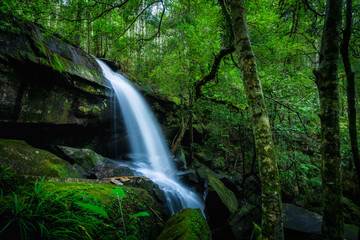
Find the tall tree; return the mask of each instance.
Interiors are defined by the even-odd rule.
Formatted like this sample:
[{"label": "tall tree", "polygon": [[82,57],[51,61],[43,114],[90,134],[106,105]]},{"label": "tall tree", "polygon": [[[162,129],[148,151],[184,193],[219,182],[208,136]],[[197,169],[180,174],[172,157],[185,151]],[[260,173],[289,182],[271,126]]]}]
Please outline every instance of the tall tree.
[{"label": "tall tree", "polygon": [[349,50],[348,52],[352,28],[352,0],[346,0],[346,22],[345,28],[343,34],[343,39],[341,43],[341,46],[340,50],[342,57],[346,74],[347,80],[347,100],[348,106],[349,128],[349,132],[351,144],[351,149],[358,179],[358,184],[360,184],[360,158],[357,137],[356,118],[355,97],[356,93],[355,80],[355,75],[352,69],[349,54]]},{"label": "tall tree", "polygon": [[323,239],[343,239],[343,213],[340,165],[340,139],[339,116],[339,99],[338,66],[340,35],[342,20],[342,14],[343,0],[327,0],[326,11],[321,43],[319,67],[314,73],[319,92],[320,102],[321,138],[322,172],[322,179],[323,199],[322,203],[323,219],[322,229],[323,235]]},{"label": "tall tree", "polygon": [[247,25],[244,2],[243,0],[232,0],[230,3],[232,19],[233,19],[233,28],[235,39],[235,45],[242,74],[242,78],[251,115],[253,131],[255,140],[256,154],[258,159],[262,192],[262,235],[263,239],[272,239],[277,240],[284,239],[283,228],[281,193],[278,168],[276,163],[271,129],[261,86],[254,55],[252,49]]}]

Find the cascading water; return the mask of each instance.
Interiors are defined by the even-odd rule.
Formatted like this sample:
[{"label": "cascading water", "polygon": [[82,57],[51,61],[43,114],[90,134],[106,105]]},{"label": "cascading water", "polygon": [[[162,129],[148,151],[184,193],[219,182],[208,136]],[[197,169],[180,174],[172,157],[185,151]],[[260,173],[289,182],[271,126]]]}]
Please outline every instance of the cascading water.
[{"label": "cascading water", "polygon": [[169,151],[166,144],[163,136],[156,120],[147,104],[139,92],[120,74],[112,71],[106,64],[99,60],[97,60],[102,69],[104,75],[110,82],[120,105],[121,110],[129,137],[131,152],[130,157],[134,162],[136,170],[159,185],[166,195],[169,208],[172,214],[186,207],[193,208],[200,208],[202,211],[204,207],[203,201],[193,192],[178,182],[176,175],[177,171],[170,157]]}]

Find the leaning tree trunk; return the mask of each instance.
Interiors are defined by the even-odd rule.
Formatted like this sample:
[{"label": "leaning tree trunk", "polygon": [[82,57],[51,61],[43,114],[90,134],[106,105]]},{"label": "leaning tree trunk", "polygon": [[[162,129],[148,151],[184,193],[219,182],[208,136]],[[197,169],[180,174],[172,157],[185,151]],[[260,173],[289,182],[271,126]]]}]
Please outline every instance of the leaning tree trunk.
[{"label": "leaning tree trunk", "polygon": [[258,160],[260,172],[260,177],[262,188],[262,236],[265,240],[269,239],[280,240],[284,238],[283,231],[282,206],[281,199],[281,191],[278,168],[276,163],[272,135],[269,122],[269,118],[267,113],[259,78],[247,26],[244,3],[243,0],[231,0],[231,10],[233,22],[233,28],[235,39],[235,46],[237,51],[238,57],[242,72],[242,77],[244,86],[251,115],[253,131],[255,139],[256,153]]},{"label": "leaning tree trunk", "polygon": [[343,218],[342,195],[340,165],[340,140],[339,117],[339,108],[338,65],[340,36],[340,32],[342,19],[342,14],[343,0],[327,0],[324,26],[321,44],[319,69],[313,71],[315,76],[320,98],[321,141],[322,169],[322,179],[323,199],[322,203],[323,219],[322,227],[323,239],[343,239]]},{"label": "leaning tree trunk", "polygon": [[360,158],[357,137],[356,117],[355,98],[356,93],[355,82],[355,78],[354,80],[355,75],[351,68],[351,65],[349,57],[349,51],[348,51],[351,34],[352,22],[352,0],[346,0],[346,24],[345,29],[343,33],[343,38],[340,49],[342,56],[346,74],[347,78],[347,100],[348,106],[349,128],[348,126],[351,144],[351,149],[358,180],[358,184],[360,185]]}]

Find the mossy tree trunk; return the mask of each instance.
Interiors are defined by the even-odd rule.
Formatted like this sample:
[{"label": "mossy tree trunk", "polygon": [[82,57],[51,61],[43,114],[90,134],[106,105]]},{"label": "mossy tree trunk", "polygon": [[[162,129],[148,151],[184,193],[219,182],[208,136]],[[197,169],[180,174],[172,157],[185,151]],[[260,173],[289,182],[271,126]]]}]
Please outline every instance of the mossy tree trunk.
[{"label": "mossy tree trunk", "polygon": [[360,159],[357,136],[356,117],[355,97],[356,95],[355,79],[355,75],[352,69],[348,51],[352,28],[352,0],[346,0],[346,24],[345,29],[343,33],[343,38],[340,49],[344,65],[347,78],[347,102],[348,106],[349,126],[349,132],[351,144],[351,149],[358,180],[358,184],[360,184]]},{"label": "mossy tree trunk", "polygon": [[270,125],[259,78],[256,64],[253,53],[247,26],[244,3],[243,0],[231,0],[231,10],[233,22],[233,28],[235,39],[235,44],[242,73],[242,78],[251,115],[253,131],[255,139],[256,153],[258,160],[260,172],[260,177],[262,188],[262,235],[263,239],[270,239],[279,240],[284,239],[283,228],[281,193],[278,168],[275,160],[274,147]]},{"label": "mossy tree trunk", "polygon": [[341,178],[340,167],[340,140],[339,117],[339,96],[338,69],[340,34],[342,18],[342,14],[343,0],[327,0],[325,20],[324,25],[321,44],[319,69],[313,71],[315,76],[320,98],[321,141],[322,167],[322,177],[323,199],[322,207],[323,211],[323,223],[322,225],[323,239],[343,239],[343,221],[342,198]]}]

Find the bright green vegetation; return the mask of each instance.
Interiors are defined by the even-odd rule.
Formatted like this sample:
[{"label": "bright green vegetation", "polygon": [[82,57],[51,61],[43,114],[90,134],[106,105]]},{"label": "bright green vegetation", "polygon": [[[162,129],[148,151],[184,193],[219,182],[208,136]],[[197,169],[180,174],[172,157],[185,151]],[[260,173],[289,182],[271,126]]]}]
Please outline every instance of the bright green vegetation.
[{"label": "bright green vegetation", "polygon": [[225,205],[228,208],[229,212],[233,213],[238,209],[239,205],[237,200],[233,192],[228,189],[223,183],[211,174],[209,173],[207,173],[207,177],[209,181],[209,189],[216,191],[221,200]]},{"label": "bright green vegetation", "polygon": [[209,228],[200,210],[188,209],[183,210],[180,212],[172,216],[167,222],[161,234],[155,239],[160,240],[199,240],[197,239],[207,240],[211,239]]},{"label": "bright green vegetation", "polygon": [[[215,0],[190,0],[152,1],[148,0],[116,1],[71,0],[66,2],[57,0],[29,1],[1,0],[0,11],[13,14],[20,19],[34,21],[46,27],[48,33],[59,33],[63,39],[98,57],[106,57],[119,63],[123,71],[148,92],[160,92],[177,105],[177,117],[170,120],[178,133],[174,139],[168,139],[176,151],[180,142],[185,152],[189,166],[198,166],[201,162],[218,173],[227,174],[231,172],[241,173],[245,187],[246,181],[267,168],[259,169],[251,118],[237,58],[233,52],[217,58],[219,53],[234,43],[227,18],[230,12],[229,1]],[[274,144],[273,148],[279,171],[282,201],[294,202],[321,213],[321,194],[323,186],[321,176],[322,163],[321,152],[320,100],[313,70],[319,67],[321,40],[325,14],[325,1],[278,0],[279,1],[259,0],[255,1],[244,1],[251,44],[254,53]],[[360,197],[358,177],[360,173],[355,167],[359,165],[359,159],[353,159],[350,141],[347,84],[348,79],[343,61],[338,61],[337,83],[339,96],[338,107],[340,150],[340,178],[344,196],[354,202]],[[349,46],[349,59],[355,78],[355,91],[360,92],[359,1],[354,1],[351,15],[353,24]],[[54,69],[62,72],[63,59],[50,58],[48,51],[41,45],[37,45],[38,50],[51,60]],[[360,93],[354,99],[357,124],[353,130],[356,139],[360,136],[359,107]],[[78,109],[84,114],[96,115],[100,108],[84,104]],[[1,20],[0,28],[17,33],[18,29]],[[345,12],[344,8],[342,31],[345,27]],[[243,201],[249,201],[245,193]],[[257,182],[256,187],[260,188],[261,183]]]},{"label": "bright green vegetation", "polygon": [[76,169],[69,163],[62,159],[47,151],[35,148],[29,145],[24,141],[20,140],[16,140],[0,139],[0,164],[12,166],[12,169],[19,174],[38,176],[57,177],[65,178],[74,177],[79,177],[80,175]]},{"label": "bright green vegetation", "polygon": [[[44,181],[44,179],[33,182],[23,181],[12,193],[6,190],[10,186],[14,187],[16,176],[9,169],[2,166],[0,173],[1,190],[0,211],[1,218],[0,223],[0,238],[5,239],[124,239],[127,232],[127,239],[149,239],[152,227],[156,222],[156,217],[149,211],[149,206],[152,206],[153,200],[144,190],[128,187],[119,188],[109,184],[98,184]],[[122,191],[122,208],[120,209],[114,191]]]}]

